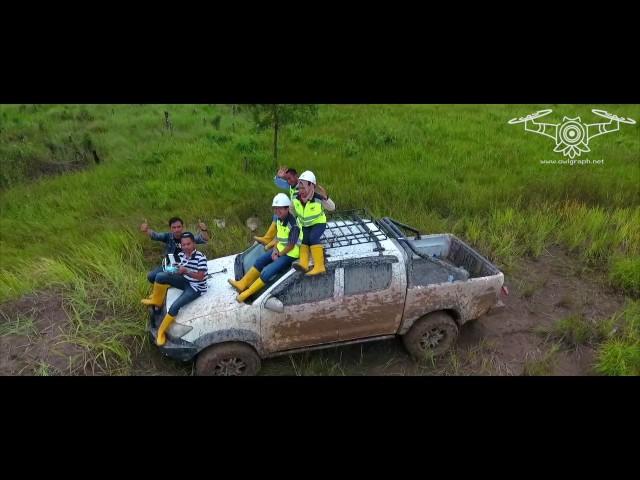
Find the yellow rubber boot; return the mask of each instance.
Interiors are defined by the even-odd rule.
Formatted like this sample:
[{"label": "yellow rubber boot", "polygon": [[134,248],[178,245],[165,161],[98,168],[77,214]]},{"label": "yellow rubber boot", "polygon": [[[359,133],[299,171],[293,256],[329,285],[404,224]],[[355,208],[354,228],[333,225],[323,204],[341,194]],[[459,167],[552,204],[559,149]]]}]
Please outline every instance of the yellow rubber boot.
[{"label": "yellow rubber boot", "polygon": [[228,282],[239,292],[243,292],[245,290],[259,277],[260,273],[255,267],[252,267],[244,276],[241,280],[237,281],[228,278]]},{"label": "yellow rubber boot", "polygon": [[264,236],[261,237],[257,236],[254,237],[255,240],[264,245],[266,245],[270,242],[275,238],[277,229],[276,227],[276,223],[272,222],[270,226]]},{"label": "yellow rubber boot", "polygon": [[148,306],[154,306],[159,307],[163,304],[167,291],[170,287],[170,285],[156,283],[155,282],[153,286],[153,291],[151,297],[146,299],[142,299],[141,303]]},{"label": "yellow rubber boot", "polygon": [[148,295],[147,299],[150,300],[152,300],[154,298],[153,287],[152,285],[152,292]]},{"label": "yellow rubber boot", "polygon": [[323,245],[312,245],[310,248],[312,257],[313,257],[314,266],[312,270],[305,275],[310,276],[326,273],[324,260]]},{"label": "yellow rubber boot", "polygon": [[299,260],[295,261],[292,265],[297,271],[308,272],[309,268],[309,261],[310,249],[308,245],[302,244],[300,247],[300,255]]},{"label": "yellow rubber boot", "polygon": [[243,303],[246,299],[260,290],[264,288],[265,284],[259,276],[251,285],[250,287],[236,297],[236,301]]},{"label": "yellow rubber boot", "polygon": [[265,245],[264,250],[267,251],[271,250],[272,249],[276,246],[278,242],[277,238],[274,238],[272,241]]},{"label": "yellow rubber boot", "polygon": [[166,337],[165,332],[173,322],[176,319],[172,315],[166,314],[159,328],[156,340],[156,345],[161,346],[166,343]]}]

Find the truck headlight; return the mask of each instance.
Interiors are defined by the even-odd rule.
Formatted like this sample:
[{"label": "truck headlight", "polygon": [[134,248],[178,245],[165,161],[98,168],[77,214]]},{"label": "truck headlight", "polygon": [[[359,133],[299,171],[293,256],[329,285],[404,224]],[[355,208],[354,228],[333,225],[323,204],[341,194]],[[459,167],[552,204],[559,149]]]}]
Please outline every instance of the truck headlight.
[{"label": "truck headlight", "polygon": [[168,333],[171,337],[176,338],[180,338],[190,332],[194,328],[192,327],[175,322],[168,328]]}]

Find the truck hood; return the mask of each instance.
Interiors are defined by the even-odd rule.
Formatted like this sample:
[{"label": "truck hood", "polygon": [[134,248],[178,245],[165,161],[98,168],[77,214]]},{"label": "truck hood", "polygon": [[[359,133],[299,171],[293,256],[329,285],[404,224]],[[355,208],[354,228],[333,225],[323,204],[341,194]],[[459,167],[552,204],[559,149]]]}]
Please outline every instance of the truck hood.
[{"label": "truck hood", "polygon": [[[218,313],[225,312],[228,314],[230,310],[236,310],[247,306],[236,301],[237,291],[228,283],[228,279],[234,278],[234,265],[237,254],[208,261],[208,271],[210,276],[207,282],[207,292],[189,304],[181,308],[176,320],[183,324],[188,324],[195,318]],[[175,288],[169,288],[167,295],[166,306],[168,310],[181,294],[182,290]]]}]

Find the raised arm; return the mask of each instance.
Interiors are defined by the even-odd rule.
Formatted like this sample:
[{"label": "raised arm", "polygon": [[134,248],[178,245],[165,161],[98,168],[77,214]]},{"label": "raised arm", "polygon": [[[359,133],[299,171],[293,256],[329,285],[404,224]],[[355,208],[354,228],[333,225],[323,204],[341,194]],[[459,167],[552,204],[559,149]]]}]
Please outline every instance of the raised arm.
[{"label": "raised arm", "polygon": [[284,167],[280,167],[276,175],[273,180],[276,186],[281,189],[288,189],[289,187],[289,183],[283,178],[286,173],[287,169],[287,167],[282,166]]},{"label": "raised arm", "polygon": [[329,197],[327,192],[325,188],[320,185],[316,185],[316,193],[320,199],[321,202],[325,210],[330,212],[335,210],[335,204]]},{"label": "raised arm", "polygon": [[140,231],[145,234],[150,238],[153,240],[160,241],[165,241],[166,239],[166,234],[161,234],[156,232],[149,228],[147,220],[145,219],[143,223],[140,226]]},{"label": "raised arm", "polygon": [[207,225],[199,219],[198,222],[198,227],[200,231],[200,233],[194,237],[197,244],[204,244],[208,242],[210,238],[209,231]]},{"label": "raised arm", "polygon": [[321,200],[322,205],[325,210],[330,212],[334,211],[336,207],[334,202],[329,198],[324,199],[326,200]]}]

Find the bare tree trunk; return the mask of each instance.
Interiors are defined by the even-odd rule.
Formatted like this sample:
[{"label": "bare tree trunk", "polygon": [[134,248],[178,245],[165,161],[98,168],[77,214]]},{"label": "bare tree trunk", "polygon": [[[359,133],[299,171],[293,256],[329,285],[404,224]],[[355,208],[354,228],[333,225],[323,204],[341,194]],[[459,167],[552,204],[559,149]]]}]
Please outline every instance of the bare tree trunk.
[{"label": "bare tree trunk", "polygon": [[169,112],[167,111],[164,112],[165,118],[165,125],[166,129],[172,133],[173,130],[172,123],[169,117]]},{"label": "bare tree trunk", "polygon": [[235,123],[237,107],[236,104],[232,104],[232,130],[235,134]]},{"label": "bare tree trunk", "polygon": [[277,107],[274,107],[274,167],[273,165],[274,171],[277,167],[278,161],[277,162],[278,148],[278,135],[279,123],[278,112]]}]

